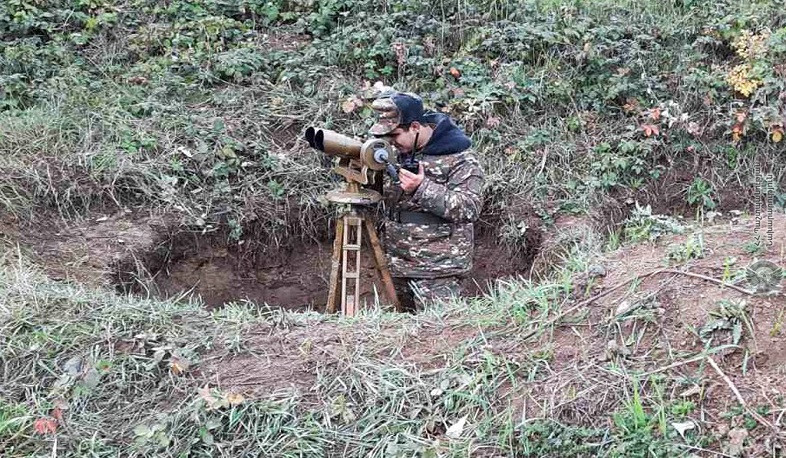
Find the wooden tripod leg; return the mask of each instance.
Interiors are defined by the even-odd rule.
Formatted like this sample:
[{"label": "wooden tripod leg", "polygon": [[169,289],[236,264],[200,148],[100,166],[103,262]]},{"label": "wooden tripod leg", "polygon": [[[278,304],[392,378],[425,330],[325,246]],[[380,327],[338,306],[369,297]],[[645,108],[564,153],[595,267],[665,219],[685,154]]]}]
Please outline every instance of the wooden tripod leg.
[{"label": "wooden tripod leg", "polygon": [[343,249],[344,221],[343,215],[339,215],[336,220],[336,232],[333,247],[333,252],[331,260],[331,270],[329,288],[329,293],[326,308],[326,313],[334,313],[336,310],[336,300],[338,295],[341,282],[339,275],[341,267],[341,261]]},{"label": "wooden tripod leg", "polygon": [[344,227],[342,253],[342,287],[341,291],[342,297],[342,313],[347,316],[354,316],[359,306],[360,284],[360,264],[362,241],[362,235],[363,225],[360,217],[353,214],[344,216]]},{"label": "wooden tripod leg", "polygon": [[373,223],[369,217],[364,218],[364,223],[373,252],[376,265],[382,279],[388,298],[392,303],[396,311],[401,312],[401,307],[395,289],[390,272],[388,268],[384,252],[382,248]]}]

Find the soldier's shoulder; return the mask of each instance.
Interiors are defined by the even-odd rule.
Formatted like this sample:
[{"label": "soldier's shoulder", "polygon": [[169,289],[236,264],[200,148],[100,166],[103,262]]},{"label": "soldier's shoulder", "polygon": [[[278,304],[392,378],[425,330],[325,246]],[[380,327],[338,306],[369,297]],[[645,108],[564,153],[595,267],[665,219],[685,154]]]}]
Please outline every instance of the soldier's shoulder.
[{"label": "soldier's shoulder", "polygon": [[455,163],[465,165],[480,166],[480,162],[479,155],[476,150],[471,148],[455,154]]},{"label": "soldier's shoulder", "polygon": [[456,163],[466,161],[479,161],[479,155],[476,150],[470,148],[460,152],[457,152],[442,156],[439,156],[440,159]]},{"label": "soldier's shoulder", "polygon": [[480,167],[480,161],[477,153],[473,150],[468,149],[461,152],[438,156],[433,156],[431,160],[430,160],[433,165],[441,167],[455,168],[474,167]]}]

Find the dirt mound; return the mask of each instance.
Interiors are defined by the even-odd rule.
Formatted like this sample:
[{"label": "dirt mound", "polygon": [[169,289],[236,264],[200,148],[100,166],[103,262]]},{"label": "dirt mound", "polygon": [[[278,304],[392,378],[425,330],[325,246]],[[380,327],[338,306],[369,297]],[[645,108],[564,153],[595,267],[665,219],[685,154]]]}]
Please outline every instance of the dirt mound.
[{"label": "dirt mound", "polygon": [[456,345],[476,335],[477,329],[465,326],[454,320],[442,322],[423,319],[415,332],[405,327],[386,325],[373,330],[362,326],[340,326],[332,322],[308,321],[299,324],[289,323],[280,327],[265,325],[254,327],[240,335],[245,351],[230,350],[226,345],[218,347],[212,355],[208,356],[202,370],[210,381],[223,389],[261,398],[275,394],[294,393],[307,396],[320,375],[348,364],[359,354],[383,361],[396,361],[423,369],[441,368],[445,361],[444,355],[454,349]]}]

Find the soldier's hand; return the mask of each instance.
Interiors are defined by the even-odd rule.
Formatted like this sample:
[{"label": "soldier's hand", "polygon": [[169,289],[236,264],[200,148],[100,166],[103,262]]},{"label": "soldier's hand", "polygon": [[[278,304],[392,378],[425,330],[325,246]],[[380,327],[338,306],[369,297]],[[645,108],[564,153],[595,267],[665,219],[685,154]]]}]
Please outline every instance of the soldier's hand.
[{"label": "soldier's hand", "polygon": [[419,168],[418,174],[414,174],[402,168],[399,171],[400,186],[405,192],[410,193],[415,191],[425,178],[424,168],[422,163],[420,163]]}]

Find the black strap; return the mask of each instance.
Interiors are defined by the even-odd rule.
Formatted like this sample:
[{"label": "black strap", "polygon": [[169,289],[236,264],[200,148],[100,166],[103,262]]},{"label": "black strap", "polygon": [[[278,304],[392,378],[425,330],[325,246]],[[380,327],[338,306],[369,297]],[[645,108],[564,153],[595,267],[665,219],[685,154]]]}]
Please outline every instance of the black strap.
[{"label": "black strap", "polygon": [[393,220],[400,223],[423,224],[429,225],[434,224],[446,224],[451,223],[447,220],[431,213],[407,211],[399,211],[393,213]]}]

